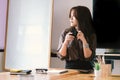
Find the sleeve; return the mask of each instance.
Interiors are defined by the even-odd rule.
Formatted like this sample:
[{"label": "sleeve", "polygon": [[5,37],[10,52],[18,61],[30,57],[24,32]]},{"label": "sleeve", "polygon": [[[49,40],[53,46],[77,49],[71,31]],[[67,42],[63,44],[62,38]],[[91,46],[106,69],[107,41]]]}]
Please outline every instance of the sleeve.
[{"label": "sleeve", "polygon": [[59,38],[59,41],[57,51],[59,51],[61,47],[63,42],[64,42],[64,35],[65,37],[64,32],[62,32]]},{"label": "sleeve", "polygon": [[59,39],[59,41],[57,51],[57,57],[61,59],[62,60],[66,59],[64,58],[66,57],[64,57],[59,53],[60,47],[61,49],[62,44],[64,41],[65,35],[65,31],[63,31],[60,36]]}]

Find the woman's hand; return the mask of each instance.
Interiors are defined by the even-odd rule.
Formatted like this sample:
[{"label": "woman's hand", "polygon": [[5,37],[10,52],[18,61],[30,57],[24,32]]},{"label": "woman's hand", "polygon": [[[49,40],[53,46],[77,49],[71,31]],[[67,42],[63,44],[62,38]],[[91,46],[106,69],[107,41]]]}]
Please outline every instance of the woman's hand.
[{"label": "woman's hand", "polygon": [[59,51],[59,52],[64,58],[66,56],[67,52],[67,47],[72,40],[74,40],[75,37],[72,35],[72,32],[68,32],[65,37],[65,41],[63,42],[62,46]]},{"label": "woman's hand", "polygon": [[65,43],[68,43],[72,41],[72,39],[73,41],[75,37],[72,35],[72,32],[68,32],[65,37]]},{"label": "woman's hand", "polygon": [[84,35],[82,31],[78,31],[77,35],[77,39],[84,40],[85,39]]},{"label": "woman's hand", "polygon": [[83,46],[84,56],[85,58],[89,58],[91,56],[92,52],[90,48],[89,49],[89,45],[86,40],[83,32],[82,31],[78,31],[77,38],[78,39],[79,39],[83,42]]}]

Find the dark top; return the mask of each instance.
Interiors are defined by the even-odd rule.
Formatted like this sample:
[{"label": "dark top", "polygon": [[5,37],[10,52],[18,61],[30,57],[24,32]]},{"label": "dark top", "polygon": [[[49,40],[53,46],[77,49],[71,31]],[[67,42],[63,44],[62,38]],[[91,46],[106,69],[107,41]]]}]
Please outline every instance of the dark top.
[{"label": "dark top", "polygon": [[[86,69],[84,70],[89,69],[93,69],[94,65],[93,60],[95,56],[95,52],[96,42],[96,37],[93,33],[89,39],[87,38],[89,37],[85,36],[87,41],[89,45],[89,47],[92,51],[92,55],[88,58],[85,58],[84,56],[83,49],[83,45],[81,40],[77,40],[76,36],[75,39],[71,42],[68,44],[67,49],[67,55],[64,57],[59,54],[60,53],[57,54],[59,58],[63,59],[61,60],[66,60],[66,66],[64,67],[71,69]],[[63,42],[64,42],[66,34],[71,31],[71,28],[69,28],[64,31],[63,32],[60,37],[58,49],[58,51],[61,47]],[[74,28],[74,31],[72,28],[72,34],[73,32],[75,36],[77,33],[77,32]]]}]

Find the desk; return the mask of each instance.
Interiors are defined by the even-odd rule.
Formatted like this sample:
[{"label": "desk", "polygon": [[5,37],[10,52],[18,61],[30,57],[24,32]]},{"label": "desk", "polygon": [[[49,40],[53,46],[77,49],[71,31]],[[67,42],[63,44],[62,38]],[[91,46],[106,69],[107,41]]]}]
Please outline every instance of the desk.
[{"label": "desk", "polygon": [[120,56],[120,54],[95,54],[98,56]]},{"label": "desk", "polygon": [[59,74],[38,74],[34,73],[29,75],[26,75],[26,77],[23,75],[10,75],[10,73],[8,72],[1,72],[0,75],[0,80],[120,80],[120,77],[111,77],[113,76],[105,77],[95,77],[93,73],[91,74],[82,74],[78,72],[80,71],[74,70],[68,70],[68,72],[67,73]]}]

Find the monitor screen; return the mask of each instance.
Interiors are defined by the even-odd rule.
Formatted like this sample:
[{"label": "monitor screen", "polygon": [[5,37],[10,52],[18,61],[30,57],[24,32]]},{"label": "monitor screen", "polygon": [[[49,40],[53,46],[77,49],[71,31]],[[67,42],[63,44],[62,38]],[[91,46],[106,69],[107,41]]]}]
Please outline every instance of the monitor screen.
[{"label": "monitor screen", "polygon": [[119,30],[120,24],[120,1],[118,0],[93,0],[93,19],[95,26],[95,28],[97,36],[97,48],[109,48],[116,49],[120,49],[120,28]]}]

